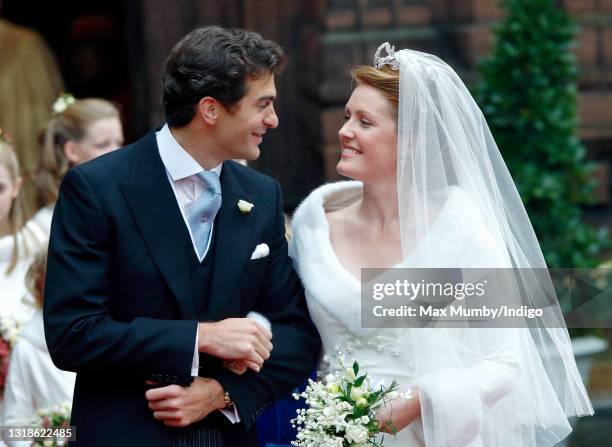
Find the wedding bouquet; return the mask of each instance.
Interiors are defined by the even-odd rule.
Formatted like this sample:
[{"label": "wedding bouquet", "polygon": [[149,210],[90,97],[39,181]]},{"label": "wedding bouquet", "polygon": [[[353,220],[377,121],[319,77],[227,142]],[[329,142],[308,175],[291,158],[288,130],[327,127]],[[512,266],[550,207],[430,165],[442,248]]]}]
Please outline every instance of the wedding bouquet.
[{"label": "wedding bouquet", "polygon": [[387,388],[381,385],[373,389],[366,374],[360,375],[359,365],[356,361],[349,367],[344,366],[344,360],[340,358],[341,371],[327,375],[323,381],[314,381],[310,379],[304,392],[292,395],[296,399],[304,398],[309,408],[297,410],[297,417],[290,422],[298,429],[297,440],[292,442],[293,446],[308,447],[346,447],[351,446],[367,447],[382,447],[379,424],[375,417],[375,411],[389,400],[398,396],[396,380]]},{"label": "wedding bouquet", "polygon": [[32,447],[61,447],[67,445],[72,433],[70,426],[71,406],[71,402],[66,402],[47,409],[41,409],[37,411],[37,419],[31,424],[37,427],[41,427],[41,435],[44,434],[44,437],[34,437]]},{"label": "wedding bouquet", "polygon": [[12,318],[0,316],[0,397],[3,393],[8,372],[11,348],[13,347],[17,340],[21,329],[21,325],[19,321]]}]

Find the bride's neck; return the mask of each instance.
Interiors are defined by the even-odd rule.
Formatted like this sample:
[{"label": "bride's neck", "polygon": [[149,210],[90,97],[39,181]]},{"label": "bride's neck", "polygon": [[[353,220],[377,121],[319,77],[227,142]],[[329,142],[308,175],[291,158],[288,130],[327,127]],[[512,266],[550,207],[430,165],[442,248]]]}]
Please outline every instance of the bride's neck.
[{"label": "bride's neck", "polygon": [[388,181],[384,182],[364,183],[363,190],[363,197],[358,210],[359,214],[371,224],[373,228],[383,229],[399,224],[399,214],[396,181]]}]

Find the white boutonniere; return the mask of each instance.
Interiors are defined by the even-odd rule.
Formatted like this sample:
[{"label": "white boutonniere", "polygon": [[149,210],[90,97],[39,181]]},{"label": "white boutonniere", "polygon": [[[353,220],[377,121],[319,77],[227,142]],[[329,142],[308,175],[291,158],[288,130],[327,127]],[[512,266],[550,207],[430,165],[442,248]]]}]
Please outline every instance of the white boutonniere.
[{"label": "white boutonniere", "polygon": [[241,213],[246,214],[250,213],[253,208],[254,208],[254,204],[244,200],[240,199],[237,203],[237,207]]}]

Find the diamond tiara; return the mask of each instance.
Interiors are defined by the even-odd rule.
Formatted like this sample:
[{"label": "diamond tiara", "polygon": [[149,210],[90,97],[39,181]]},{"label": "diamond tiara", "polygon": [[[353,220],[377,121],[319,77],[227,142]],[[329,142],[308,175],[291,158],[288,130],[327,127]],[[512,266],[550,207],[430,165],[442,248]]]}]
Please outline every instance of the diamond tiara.
[{"label": "diamond tiara", "polygon": [[[394,47],[389,44],[389,42],[385,42],[379,46],[375,53],[374,60],[374,67],[379,69],[386,65],[395,70],[399,70],[399,64],[395,56],[395,52]],[[387,55],[381,58],[381,51],[384,49]]]}]

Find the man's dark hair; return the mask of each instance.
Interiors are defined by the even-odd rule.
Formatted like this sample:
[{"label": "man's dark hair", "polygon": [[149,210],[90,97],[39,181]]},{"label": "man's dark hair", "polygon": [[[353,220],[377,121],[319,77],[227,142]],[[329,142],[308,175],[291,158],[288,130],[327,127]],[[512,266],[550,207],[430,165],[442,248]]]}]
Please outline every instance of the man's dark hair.
[{"label": "man's dark hair", "polygon": [[213,97],[229,110],[246,94],[247,79],[257,79],[269,73],[276,74],[282,70],[285,60],[284,53],[277,43],[263,38],[259,34],[241,29],[226,29],[216,26],[197,27],[184,37],[172,50],[166,62],[166,70],[163,77],[163,103],[167,124],[172,127],[181,127],[189,124],[195,115],[197,105],[201,98],[208,96]]}]

